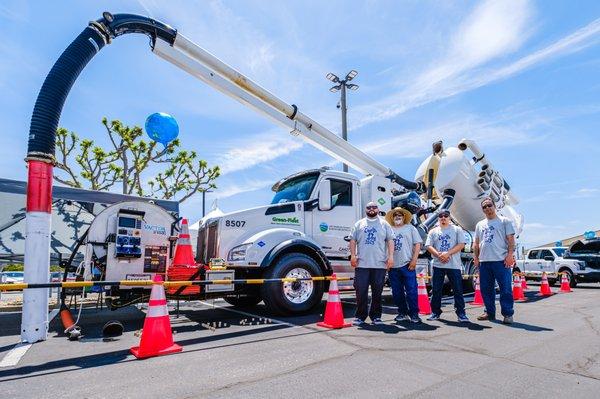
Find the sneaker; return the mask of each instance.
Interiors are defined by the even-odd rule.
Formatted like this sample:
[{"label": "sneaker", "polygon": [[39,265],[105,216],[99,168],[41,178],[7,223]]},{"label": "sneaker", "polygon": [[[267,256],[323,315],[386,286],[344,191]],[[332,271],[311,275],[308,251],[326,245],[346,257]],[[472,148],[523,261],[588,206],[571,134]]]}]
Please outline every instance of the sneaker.
[{"label": "sneaker", "polygon": [[495,316],[490,316],[486,313],[484,313],[476,318],[478,319],[476,320],[483,321],[491,321],[495,320]]},{"label": "sneaker", "polygon": [[355,318],[352,323],[352,325],[357,326],[359,326],[365,324],[365,321],[359,318]]},{"label": "sneaker", "polygon": [[411,319],[408,315],[402,314],[400,314],[396,316],[394,320],[397,322],[408,321],[412,320]]},{"label": "sneaker", "polygon": [[432,313],[434,314],[432,314],[426,319],[429,321],[436,321],[440,319],[440,315],[436,314]]},{"label": "sneaker", "polygon": [[503,320],[503,324],[507,324],[508,325],[513,324],[513,317],[511,316],[505,316]]},{"label": "sneaker", "polygon": [[468,317],[465,315],[462,315],[458,316],[458,321],[462,323],[466,323],[470,321]]},{"label": "sneaker", "polygon": [[385,324],[381,318],[376,318],[372,320],[372,324],[375,325],[381,325]]},{"label": "sneaker", "polygon": [[415,324],[418,324],[422,322],[422,321],[419,316],[413,316],[415,317],[410,317],[410,321]]}]

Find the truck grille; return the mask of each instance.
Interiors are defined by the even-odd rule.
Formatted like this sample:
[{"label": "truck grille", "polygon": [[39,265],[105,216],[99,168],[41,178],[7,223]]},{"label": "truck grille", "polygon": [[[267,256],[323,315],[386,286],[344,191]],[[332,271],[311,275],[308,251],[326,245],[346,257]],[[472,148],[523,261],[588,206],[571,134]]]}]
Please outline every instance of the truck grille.
[{"label": "truck grille", "polygon": [[209,263],[210,259],[218,257],[218,220],[201,229],[198,234],[197,244],[196,259],[197,262],[205,264]]}]

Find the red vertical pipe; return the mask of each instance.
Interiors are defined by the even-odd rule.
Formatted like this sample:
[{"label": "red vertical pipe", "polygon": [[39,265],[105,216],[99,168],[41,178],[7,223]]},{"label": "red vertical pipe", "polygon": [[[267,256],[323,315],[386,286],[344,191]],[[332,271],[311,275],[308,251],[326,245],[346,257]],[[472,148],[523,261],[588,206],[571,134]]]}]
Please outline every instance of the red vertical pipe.
[{"label": "red vertical pipe", "polygon": [[52,201],[52,191],[53,165],[46,162],[35,160],[30,160],[28,163],[27,204],[26,208],[27,212],[40,212],[51,213]]}]

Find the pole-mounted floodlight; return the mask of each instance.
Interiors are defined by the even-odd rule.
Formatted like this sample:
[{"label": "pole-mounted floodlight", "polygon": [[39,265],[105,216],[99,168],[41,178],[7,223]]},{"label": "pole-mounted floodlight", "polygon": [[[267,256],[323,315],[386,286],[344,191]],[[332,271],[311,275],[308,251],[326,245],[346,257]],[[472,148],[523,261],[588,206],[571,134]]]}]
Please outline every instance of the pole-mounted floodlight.
[{"label": "pole-mounted floodlight", "polygon": [[[342,122],[342,138],[347,141],[347,118],[346,95],[346,89],[355,91],[360,87],[355,84],[349,83],[352,79],[356,77],[358,73],[356,70],[350,70],[342,81],[338,76],[330,72],[326,76],[327,79],[337,84],[329,89],[331,93],[335,93],[341,90],[341,99],[339,104],[338,102],[338,108],[341,108]],[[348,166],[345,164],[343,164],[343,171],[348,173]]]},{"label": "pole-mounted floodlight", "polygon": [[355,70],[351,70],[346,76],[345,80],[347,81],[351,81],[353,78],[357,76],[358,72]]},{"label": "pole-mounted floodlight", "polygon": [[326,76],[327,79],[335,83],[338,83],[340,81],[339,78],[339,77],[332,73],[328,73]]}]

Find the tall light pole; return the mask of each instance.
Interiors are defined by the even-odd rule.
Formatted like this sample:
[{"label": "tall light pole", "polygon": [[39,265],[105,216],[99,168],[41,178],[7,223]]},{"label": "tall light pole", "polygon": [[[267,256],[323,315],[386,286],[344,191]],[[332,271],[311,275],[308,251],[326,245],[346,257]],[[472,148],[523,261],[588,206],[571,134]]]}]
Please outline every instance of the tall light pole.
[{"label": "tall light pole", "polygon": [[210,193],[214,191],[210,190],[203,190],[202,193],[202,217],[206,216],[205,215],[205,199],[206,193]]},{"label": "tall light pole", "polygon": [[[332,73],[328,73],[326,76],[327,79],[336,84],[336,85],[330,88],[329,90],[334,93],[341,90],[341,97],[340,104],[337,108],[341,108],[342,126],[342,138],[347,141],[347,116],[346,93],[346,88],[355,91],[360,87],[357,85],[349,82],[357,76],[357,70],[350,70],[344,79],[340,79],[339,77]],[[343,164],[343,171],[348,173],[348,165]]]}]

